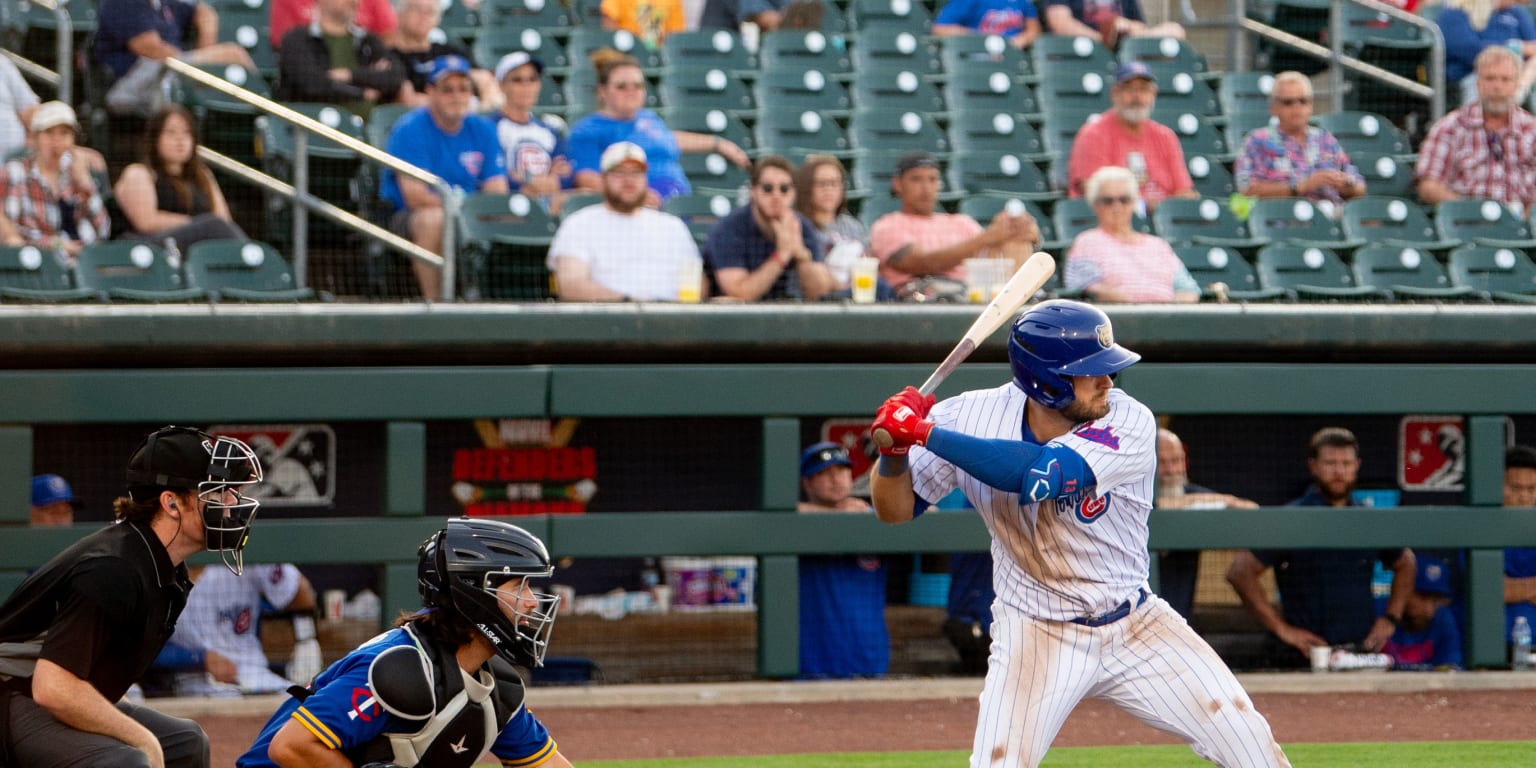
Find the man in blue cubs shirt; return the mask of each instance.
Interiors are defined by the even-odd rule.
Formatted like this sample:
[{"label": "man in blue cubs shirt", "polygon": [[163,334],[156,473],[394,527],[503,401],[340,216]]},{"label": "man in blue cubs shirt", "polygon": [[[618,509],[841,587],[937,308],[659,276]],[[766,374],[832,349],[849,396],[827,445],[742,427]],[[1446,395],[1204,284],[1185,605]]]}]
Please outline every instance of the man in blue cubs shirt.
[{"label": "man in blue cubs shirt", "polygon": [[[1518,616],[1524,616],[1531,625],[1536,626],[1536,548],[1507,548],[1505,552],[1505,580],[1504,601],[1506,605],[1506,638]],[[1506,452],[1503,506],[1508,507],[1536,507],[1536,448],[1521,445],[1509,448]]]},{"label": "man in blue cubs shirt", "polygon": [[[505,164],[494,124],[487,118],[470,113],[474,92],[469,61],[460,55],[439,56],[434,63],[427,87],[428,104],[401,117],[390,133],[386,148],[390,154],[433,173],[467,194],[475,192],[507,193],[508,187]],[[437,191],[422,181],[384,170],[379,194],[395,208],[390,230],[435,253],[440,252],[445,221],[443,205]],[[440,274],[435,267],[413,259],[412,264],[425,299],[434,300],[440,296]]]},{"label": "man in blue cubs shirt", "polygon": [[1393,668],[1401,670],[1459,669],[1462,665],[1462,643],[1459,625],[1451,605],[1454,595],[1452,584],[1452,568],[1437,559],[1425,559],[1417,563],[1416,587],[1405,605],[1401,623],[1382,650],[1393,659]]},{"label": "man in blue cubs shirt", "polygon": [[558,606],[558,596],[535,591],[534,579],[547,579],[554,572],[544,543],[520,527],[494,520],[454,518],[419,546],[418,582],[425,606],[327,668],[306,688],[290,688],[293,697],[276,711],[250,749],[235,762],[239,768],[263,766],[354,766],[385,764],[402,767],[470,768],[488,748],[505,766],[567,768],[571,767],[542,723],[524,705],[524,685],[512,665],[541,666]]}]

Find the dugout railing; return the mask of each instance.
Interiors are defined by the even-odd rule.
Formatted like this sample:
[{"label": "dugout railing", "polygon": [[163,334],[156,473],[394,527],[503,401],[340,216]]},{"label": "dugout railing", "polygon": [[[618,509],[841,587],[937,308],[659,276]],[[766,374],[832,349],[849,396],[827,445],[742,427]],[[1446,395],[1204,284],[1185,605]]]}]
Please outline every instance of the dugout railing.
[{"label": "dugout railing", "polygon": [[[273,420],[366,421],[384,423],[382,502],[375,518],[261,519],[247,554],[252,562],[361,563],[380,567],[385,617],[416,604],[414,545],[441,522],[425,515],[426,420],[494,417],[663,419],[688,415],[761,418],[761,512],[650,512],[519,518],[562,556],[742,555],[758,557],[758,675],[792,677],[797,672],[797,555],[844,552],[942,552],[985,549],[987,536],[974,514],[938,512],[906,526],[886,526],[866,517],[794,515],[801,417],[865,413],[886,394],[927,375],[926,365],[572,366],[397,368],[54,370],[0,372],[0,518],[0,593],[7,593],[23,574],[93,526],[36,530],[25,526],[34,431],[52,426],[157,422],[200,423]],[[1536,413],[1528,391],[1536,366],[1371,365],[1143,364],[1124,372],[1119,383],[1161,414],[1461,414],[1466,418],[1467,505],[1361,510],[1344,518],[1327,509],[1185,510],[1154,513],[1151,546],[1159,549],[1430,546],[1468,548],[1468,629],[1471,666],[1503,665],[1502,547],[1536,545],[1536,511],[1500,509],[1506,415]],[[1009,376],[1006,365],[974,364],[962,367],[944,386],[944,393],[995,385]],[[273,398],[278,391],[305,393],[303,398]]]}]

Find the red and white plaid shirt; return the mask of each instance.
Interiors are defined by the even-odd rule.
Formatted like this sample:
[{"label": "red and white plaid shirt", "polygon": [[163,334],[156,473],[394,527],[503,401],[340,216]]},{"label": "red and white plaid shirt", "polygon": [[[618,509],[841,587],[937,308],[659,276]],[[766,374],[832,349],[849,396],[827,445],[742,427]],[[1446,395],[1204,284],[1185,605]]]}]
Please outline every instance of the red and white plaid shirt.
[{"label": "red and white plaid shirt", "polygon": [[1485,126],[1481,104],[1473,103],[1451,112],[1435,123],[1421,146],[1415,173],[1416,178],[1438,180],[1460,196],[1491,199],[1520,206],[1527,212],[1536,201],[1536,116],[1521,108],[1511,109],[1507,128],[1493,132]]},{"label": "red and white plaid shirt", "polygon": [[60,202],[65,201],[74,203],[74,227],[85,245],[108,238],[110,227],[110,218],[99,192],[93,187],[89,189],[78,188],[68,172],[60,172],[58,190],[50,189],[44,183],[34,159],[28,158],[7,161],[0,175],[0,199],[4,212],[29,244],[52,246],[52,239],[64,232]]}]

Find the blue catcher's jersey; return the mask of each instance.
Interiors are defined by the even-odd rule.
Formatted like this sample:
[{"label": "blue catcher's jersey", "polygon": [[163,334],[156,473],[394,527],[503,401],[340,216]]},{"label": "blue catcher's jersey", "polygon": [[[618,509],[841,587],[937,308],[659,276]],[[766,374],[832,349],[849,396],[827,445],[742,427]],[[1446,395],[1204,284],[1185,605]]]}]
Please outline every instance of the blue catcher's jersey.
[{"label": "blue catcher's jersey", "polygon": [[[292,718],[326,746],[349,753],[386,735],[416,733],[422,729],[423,722],[398,717],[382,709],[369,686],[369,668],[377,656],[393,647],[414,645],[414,637],[402,627],[382,633],[331,665],[315,679],[313,693],[303,700],[289,698],[271,717],[250,749],[236,761],[238,768],[277,767],[267,754],[274,735]],[[556,752],[557,746],[542,723],[523,706],[519,706],[489,749],[505,767],[533,768],[544,763]]]}]

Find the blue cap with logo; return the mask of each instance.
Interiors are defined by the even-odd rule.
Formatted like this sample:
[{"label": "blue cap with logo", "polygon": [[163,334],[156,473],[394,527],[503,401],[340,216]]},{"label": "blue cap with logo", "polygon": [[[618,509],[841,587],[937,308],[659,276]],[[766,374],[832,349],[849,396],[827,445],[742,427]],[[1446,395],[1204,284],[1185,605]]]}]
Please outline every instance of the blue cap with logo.
[{"label": "blue cap with logo", "polygon": [[1150,67],[1145,62],[1133,60],[1120,65],[1116,70],[1114,82],[1119,85],[1133,79],[1144,79],[1156,84],[1157,80]]},{"label": "blue cap with logo", "polygon": [[1423,593],[1454,597],[1449,570],[1444,563],[1436,559],[1427,558],[1418,562],[1415,586],[1415,591]]},{"label": "blue cap with logo", "polygon": [[31,504],[38,507],[60,502],[65,502],[76,508],[81,507],[81,502],[74,497],[70,484],[62,476],[55,474],[42,474],[32,478],[31,493]]},{"label": "blue cap with logo", "polygon": [[437,58],[433,61],[432,68],[429,78],[429,83],[434,85],[438,84],[447,77],[457,75],[470,76],[471,66],[469,62],[465,57],[457,55],[445,55]]},{"label": "blue cap with logo", "polygon": [[801,477],[806,478],[811,477],[832,466],[853,466],[848,451],[840,444],[832,442],[818,442],[806,448],[801,455],[800,469]]}]

